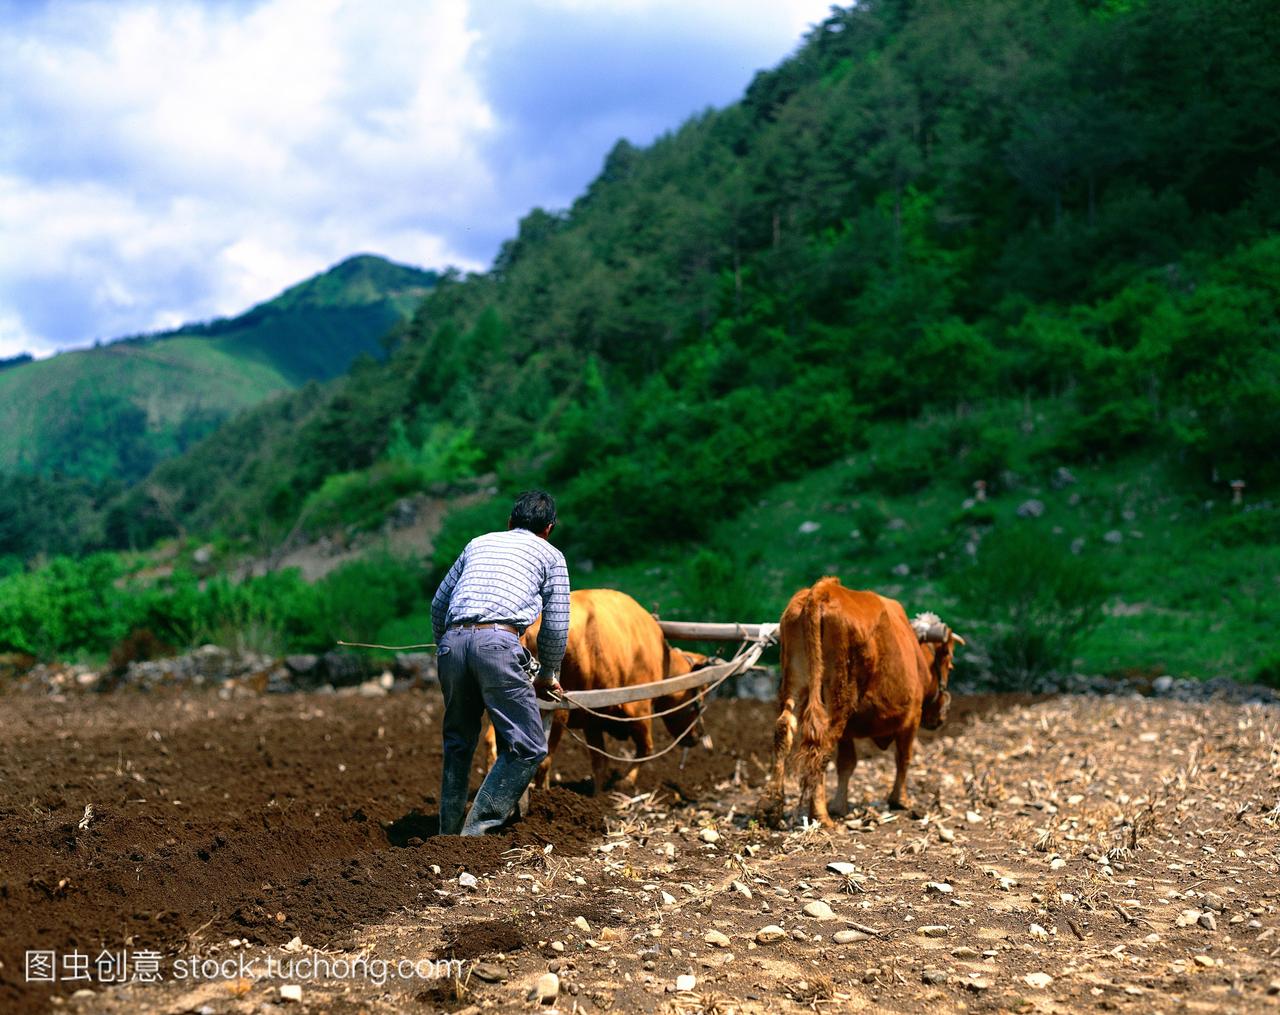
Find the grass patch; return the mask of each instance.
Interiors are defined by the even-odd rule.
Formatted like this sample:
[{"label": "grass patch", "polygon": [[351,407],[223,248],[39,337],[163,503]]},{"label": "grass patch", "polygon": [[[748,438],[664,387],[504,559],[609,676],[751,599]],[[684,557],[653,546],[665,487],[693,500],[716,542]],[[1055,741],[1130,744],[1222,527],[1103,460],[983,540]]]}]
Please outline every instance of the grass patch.
[{"label": "grass patch", "polygon": [[[1069,477],[1039,450],[1056,442],[1060,421],[1050,405],[1027,418],[1020,407],[1004,405],[974,419],[938,416],[925,423],[879,428],[870,442],[879,452],[859,454],[764,491],[735,517],[718,522],[701,545],[674,543],[646,561],[584,573],[569,562],[575,587],[619,587],[668,618],[775,621],[793,592],[825,574],[835,574],[849,587],[873,589],[902,601],[910,613],[930,608],[958,626],[968,621],[971,651],[960,651],[959,666],[988,666],[1001,610],[975,599],[954,577],[980,559],[987,541],[1035,529],[1058,546],[1066,576],[1089,570],[1107,591],[1094,619],[1055,660],[1053,668],[1104,674],[1160,669],[1181,677],[1267,679],[1275,616],[1280,614],[1280,543],[1271,537],[1264,510],[1241,512],[1222,497],[1211,503],[1182,493],[1168,466],[1142,457],[1094,465],[1071,463]],[[968,435],[1003,428],[1021,436],[1002,457],[1004,469],[989,481],[992,494],[984,503],[972,503],[973,477],[964,440],[919,433],[954,427]],[[915,492],[894,494],[875,485],[888,453],[907,453],[920,447],[952,449],[936,468],[934,482]],[[733,616],[714,616],[725,576],[733,576]],[[1019,508],[1035,500],[1043,508],[1038,518],[1019,517]],[[1223,546],[1223,531],[1241,544]],[[705,557],[716,553],[723,563],[712,566]]]}]

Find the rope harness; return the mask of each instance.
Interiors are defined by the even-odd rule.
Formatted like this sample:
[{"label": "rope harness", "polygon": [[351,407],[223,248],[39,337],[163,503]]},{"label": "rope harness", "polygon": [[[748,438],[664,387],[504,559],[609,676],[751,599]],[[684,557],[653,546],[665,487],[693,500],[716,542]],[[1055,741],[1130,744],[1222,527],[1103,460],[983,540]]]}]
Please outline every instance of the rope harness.
[{"label": "rope harness", "polygon": [[[573,706],[573,710],[579,710],[591,716],[616,722],[637,722],[667,716],[699,702],[727,680],[734,672],[730,671],[701,689],[687,701],[664,710],[635,716],[605,712],[591,708],[562,690],[550,692],[553,698],[567,703]],[[664,695],[654,695],[655,699]],[[660,680],[653,683],[660,685]]]},{"label": "rope harness", "polygon": [[[764,646],[757,642],[743,642],[730,660],[717,664],[727,667],[725,672],[702,688],[687,701],[664,711],[635,716],[619,715],[590,708],[563,691],[552,692],[552,696],[567,703],[591,716],[615,722],[641,722],[667,715],[693,705],[697,705],[732,676],[738,675],[749,667],[758,657]],[[636,764],[646,763],[662,757],[684,743],[685,737],[692,732],[702,719],[702,708],[698,708],[697,713],[687,727],[664,748],[650,755],[640,756],[619,755],[594,746],[566,725],[563,730],[589,751],[615,761]]]},{"label": "rope harness", "polygon": [[[641,722],[663,717],[692,706],[696,707],[697,713],[687,727],[664,748],[652,754],[639,757],[616,754],[592,745],[574,731],[564,727],[570,736],[589,751],[614,761],[638,764],[656,760],[666,755],[679,746],[701,721],[704,708],[703,701],[731,677],[739,675],[750,667],[774,637],[770,635],[759,639],[744,639],[730,660],[710,664],[706,669],[724,667],[724,673],[711,679],[687,700],[670,708],[635,716],[602,711],[582,702],[580,698],[556,688],[550,690],[550,697],[590,716],[612,722]],[[379,644],[350,642],[338,640],[337,644],[343,647],[400,651],[438,648],[435,643],[393,646]],[[660,690],[652,698],[663,696]],[[660,687],[662,680],[653,682]],[[739,627],[739,634],[747,634]]]},{"label": "rope harness", "polygon": [[701,719],[700,713],[687,728],[667,746],[653,754],[640,757],[613,754],[603,749],[593,746],[571,729],[565,728],[569,735],[589,751],[615,761],[638,764],[656,760],[673,750],[678,746],[682,746],[682,741],[694,728]]}]

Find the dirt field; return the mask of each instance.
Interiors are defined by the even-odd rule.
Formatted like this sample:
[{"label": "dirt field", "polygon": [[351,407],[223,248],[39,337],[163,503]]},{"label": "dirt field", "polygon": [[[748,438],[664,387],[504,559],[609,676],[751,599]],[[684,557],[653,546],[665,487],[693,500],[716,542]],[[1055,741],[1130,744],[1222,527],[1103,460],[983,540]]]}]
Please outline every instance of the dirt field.
[{"label": "dirt field", "polygon": [[[589,799],[585,750],[569,741],[557,761],[562,780],[509,835],[482,841],[432,837],[439,766],[438,695],[431,690],[376,697],[305,694],[224,699],[119,693],[58,700],[21,696],[0,697],[0,1011],[158,1012],[536,1010],[527,993],[548,970],[559,975],[559,1011],[692,1012],[995,1010],[1255,1011],[1280,1006],[1280,715],[1274,707],[1095,697],[957,699],[950,724],[920,744],[910,783],[916,810],[886,812],[892,757],[868,747],[854,778],[854,813],[841,828],[768,832],[748,820],[768,759],[769,705],[716,700],[708,713],[718,749],[679,768],[679,751],[646,768],[636,795]],[[28,951],[48,951],[56,983],[28,983]],[[132,982],[112,987],[123,952]]]}]

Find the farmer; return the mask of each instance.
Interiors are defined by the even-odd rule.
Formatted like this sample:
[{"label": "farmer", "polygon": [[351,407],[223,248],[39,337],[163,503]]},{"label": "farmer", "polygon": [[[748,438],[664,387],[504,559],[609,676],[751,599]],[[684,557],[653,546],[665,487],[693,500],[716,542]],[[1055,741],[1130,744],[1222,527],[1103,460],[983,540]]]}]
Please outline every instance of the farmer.
[{"label": "farmer", "polygon": [[[554,689],[567,642],[569,618],[569,583],[564,555],[547,540],[556,523],[555,501],[546,493],[536,490],[521,494],[513,506],[506,530],[475,537],[454,563],[432,599],[432,622],[438,649],[438,670],[445,703],[443,727],[443,766],[439,830],[441,834],[483,835],[508,820],[547,752],[546,736],[536,699],[537,693]],[[464,823],[469,774],[485,709],[496,732],[500,753],[477,793]],[[518,639],[541,613],[542,623],[537,643],[541,669],[535,678],[536,665]]]}]

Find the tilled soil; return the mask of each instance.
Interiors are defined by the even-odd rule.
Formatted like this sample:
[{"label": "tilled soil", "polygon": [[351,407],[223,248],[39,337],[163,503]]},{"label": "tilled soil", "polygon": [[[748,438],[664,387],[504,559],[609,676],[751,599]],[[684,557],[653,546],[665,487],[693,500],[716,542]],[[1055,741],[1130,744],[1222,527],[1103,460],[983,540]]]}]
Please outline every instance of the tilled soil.
[{"label": "tilled soil", "polygon": [[529,844],[571,855],[583,852],[604,832],[605,803],[557,788],[535,798],[529,817],[508,833],[479,842],[436,836],[435,794],[440,775],[439,701],[420,693],[383,698],[325,695],[238,699],[155,697],[126,694],[81,697],[64,703],[25,697],[0,698],[0,892],[5,914],[0,930],[0,1011],[22,1002],[43,1005],[45,991],[26,982],[27,950],[82,953],[160,950],[167,958],[231,936],[262,945],[284,943],[296,936],[338,944],[357,926],[402,911],[453,903],[432,890],[464,869],[479,874],[501,865],[504,851]]},{"label": "tilled soil", "polygon": [[[1280,713],[1272,706],[1088,697],[957,699],[949,725],[920,742],[910,778],[915,810],[889,813],[882,804],[892,777],[892,756],[867,747],[854,778],[851,817],[836,827],[768,831],[750,820],[768,760],[772,708],[756,702],[715,700],[707,712],[717,751],[693,753],[682,770],[678,750],[643,768],[638,788],[603,799],[589,798],[585,749],[567,740],[557,759],[560,787],[535,797],[531,815],[504,835],[480,841],[433,836],[440,761],[438,696],[429,690],[375,698],[318,694],[238,698],[101,695],[58,701],[21,697],[0,698],[0,906],[0,1010],[249,1012],[275,1008],[321,1011],[546,1010],[525,996],[542,973],[559,974],[561,1011],[762,1012],[784,1010],[1256,1010],[1280,1003]],[[253,961],[271,957],[419,961],[409,976],[263,974]],[[159,982],[106,987],[97,960],[101,952],[158,953]],[[175,962],[192,957],[239,960],[245,976],[177,977]],[[54,951],[57,983],[27,982],[27,951]],[[90,955],[89,979],[67,980],[61,960],[69,952]],[[282,999],[284,986],[301,986],[301,1003]]]}]

